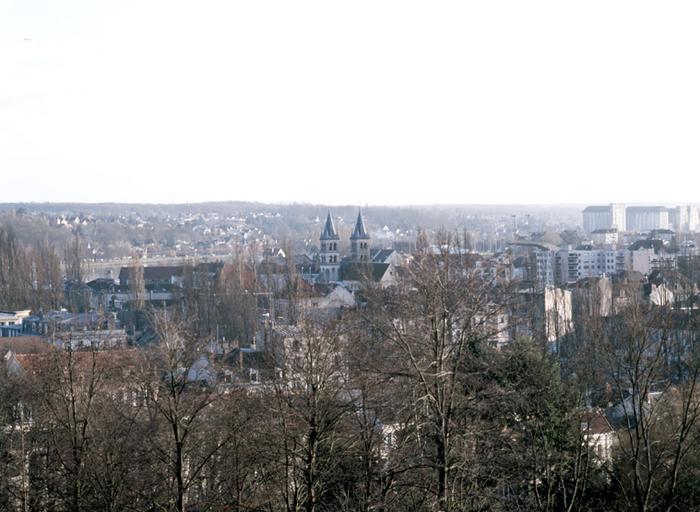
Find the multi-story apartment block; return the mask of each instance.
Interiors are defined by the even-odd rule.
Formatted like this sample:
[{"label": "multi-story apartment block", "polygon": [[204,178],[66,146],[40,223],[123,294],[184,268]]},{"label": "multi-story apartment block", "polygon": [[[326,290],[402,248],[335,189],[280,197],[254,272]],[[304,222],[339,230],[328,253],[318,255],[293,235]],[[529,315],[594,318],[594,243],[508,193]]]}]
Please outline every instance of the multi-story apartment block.
[{"label": "multi-story apartment block", "polygon": [[619,238],[618,234],[618,230],[614,228],[608,229],[602,229],[596,230],[591,233],[591,239],[594,244],[599,246],[606,245],[614,245],[618,243]]},{"label": "multi-story apartment block", "polygon": [[597,230],[612,228],[612,210],[610,206],[588,206],[582,211],[584,231],[588,233],[591,233]]},{"label": "multi-story apartment block", "polygon": [[684,205],[671,208],[660,206],[628,206],[617,203],[606,205],[589,206],[582,211],[584,231],[589,234],[597,231],[615,229],[619,232],[631,231],[636,232],[646,232],[656,229],[667,229],[671,228],[683,232],[700,230],[700,207],[693,205]]},{"label": "multi-story apartment block", "polygon": [[557,252],[555,251],[543,249],[535,249],[532,254],[534,258],[535,267],[534,271],[536,276],[535,280],[539,287],[554,285],[558,280],[559,271],[558,267]]},{"label": "multi-story apartment block", "polygon": [[559,257],[563,259],[566,258],[566,273],[562,275],[562,279],[561,284],[570,283],[574,283],[582,279],[598,277],[616,274],[628,270],[631,266],[631,259],[627,250],[604,249],[580,248],[575,250],[559,252]]},{"label": "multi-story apartment block", "polygon": [[632,256],[629,250],[623,249],[598,249],[588,246],[583,246],[576,249],[561,249],[557,250],[535,249],[532,254],[534,264],[533,273],[533,280],[537,283],[538,287],[571,284],[585,278],[590,278],[616,274],[632,269]]},{"label": "multi-story apartment block", "polygon": [[697,231],[700,226],[700,211],[697,206],[691,205],[683,205],[668,209],[669,215],[669,222],[672,228],[678,232],[688,232]]},{"label": "multi-story apartment block", "polygon": [[603,206],[589,206],[582,211],[584,229],[588,234],[598,230],[602,230],[615,229],[619,231],[626,231],[626,208],[624,204],[613,203]]},{"label": "multi-story apartment block", "polygon": [[659,206],[642,206],[638,207],[627,207],[626,212],[627,231],[647,232],[656,229],[669,229],[669,212],[667,208]]},{"label": "multi-story apartment block", "polygon": [[615,203],[610,204],[611,218],[611,224],[610,228],[615,229],[620,232],[627,231],[626,216],[626,206],[623,204]]}]

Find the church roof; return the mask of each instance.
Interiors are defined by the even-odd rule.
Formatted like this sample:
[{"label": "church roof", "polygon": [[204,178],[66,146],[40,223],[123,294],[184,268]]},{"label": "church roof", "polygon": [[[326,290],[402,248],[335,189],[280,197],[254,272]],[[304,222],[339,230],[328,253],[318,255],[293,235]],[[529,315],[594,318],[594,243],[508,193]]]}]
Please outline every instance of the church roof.
[{"label": "church roof", "polygon": [[353,232],[351,236],[351,240],[364,239],[370,239],[370,238],[366,230],[362,216],[361,211],[359,211],[355,227]]},{"label": "church roof", "polygon": [[375,249],[371,250],[370,257],[370,261],[377,263],[389,263],[392,258],[397,252],[393,249],[387,249]]},{"label": "church roof", "polygon": [[380,282],[392,267],[390,264],[386,263],[359,262],[343,261],[340,268],[341,281],[361,281],[368,279],[373,282]]},{"label": "church roof", "polygon": [[339,240],[339,237],[335,228],[330,212],[328,212],[327,218],[324,227],[323,231],[320,237],[320,240]]}]

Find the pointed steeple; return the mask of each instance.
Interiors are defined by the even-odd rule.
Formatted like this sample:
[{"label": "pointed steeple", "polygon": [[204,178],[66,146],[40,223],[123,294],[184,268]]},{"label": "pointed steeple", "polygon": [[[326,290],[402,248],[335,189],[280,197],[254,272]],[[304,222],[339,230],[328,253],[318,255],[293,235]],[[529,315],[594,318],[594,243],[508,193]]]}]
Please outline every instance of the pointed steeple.
[{"label": "pointed steeple", "polygon": [[335,228],[331,215],[329,210],[325,223],[324,228],[320,237],[320,240],[339,240],[339,237]]},{"label": "pointed steeple", "polygon": [[351,236],[351,240],[369,240],[370,238],[366,230],[361,212],[362,211],[358,211],[358,215],[355,227],[353,232]]},{"label": "pointed steeple", "polygon": [[365,227],[364,221],[361,212],[359,210],[354,230],[350,238],[351,246],[351,261],[357,262],[370,263],[370,237]]},{"label": "pointed steeple", "polygon": [[321,282],[334,282],[338,280],[339,276],[340,259],[338,249],[339,237],[335,228],[331,215],[329,210],[323,231],[320,236],[319,258],[320,270],[320,274],[319,278]]}]

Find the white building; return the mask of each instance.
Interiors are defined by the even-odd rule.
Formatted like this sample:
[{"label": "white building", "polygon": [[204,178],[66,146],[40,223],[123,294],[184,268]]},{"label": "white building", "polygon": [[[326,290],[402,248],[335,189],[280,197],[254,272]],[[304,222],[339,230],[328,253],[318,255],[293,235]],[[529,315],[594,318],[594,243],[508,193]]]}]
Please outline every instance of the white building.
[{"label": "white building", "polygon": [[22,310],[18,311],[0,311],[0,336],[4,337],[13,336],[21,334],[23,321],[26,318],[30,315],[30,310]]},{"label": "white building", "polygon": [[591,233],[591,239],[594,244],[599,246],[604,245],[614,245],[618,243],[619,238],[618,234],[618,230],[614,228],[608,229],[602,229],[596,230]]},{"label": "white building", "polygon": [[676,260],[675,255],[661,252],[657,252],[652,248],[641,248],[630,251],[632,262],[632,270],[640,272],[644,275],[648,275],[654,270],[665,268],[674,268],[676,264]]},{"label": "white building", "polygon": [[535,261],[535,268],[536,280],[539,286],[551,286],[555,284],[559,273],[557,267],[557,251],[542,249],[535,249],[532,254]]},{"label": "white building", "polygon": [[615,229],[622,232],[627,231],[626,208],[625,204],[613,203],[603,206],[601,205],[589,206],[582,211],[584,231],[588,233],[603,229]]},{"label": "white building", "polygon": [[627,250],[603,249],[584,248],[568,251],[559,251],[559,257],[566,262],[566,272],[562,274],[562,278],[560,284],[573,283],[585,278],[601,277],[605,275],[612,275],[631,269],[631,259]]},{"label": "white building", "polygon": [[581,419],[581,428],[585,441],[595,454],[598,465],[611,464],[613,459],[613,449],[617,443],[617,437],[614,430],[601,410],[592,410],[584,414]]},{"label": "white building", "polygon": [[697,231],[700,226],[700,211],[697,206],[691,205],[684,205],[669,209],[669,222],[672,228],[678,232],[690,232]]},{"label": "white building", "polygon": [[582,211],[583,218],[583,222],[584,232],[591,233],[594,231],[602,229],[608,229],[612,228],[612,215],[610,206],[589,206]]},{"label": "white building", "polygon": [[[523,337],[531,337],[537,340],[544,341],[552,351],[558,351],[559,341],[573,331],[572,295],[571,291],[551,286],[545,286],[542,290],[526,289],[519,290],[516,300],[510,306],[511,310],[507,317],[500,320],[508,331],[512,339]],[[503,345],[508,342],[496,337],[495,341]]]},{"label": "white building", "polygon": [[553,287],[546,287],[544,291],[545,336],[547,341],[551,343],[557,342],[564,336],[573,331],[572,308],[572,295],[571,291]]},{"label": "white building", "polygon": [[660,240],[639,240],[634,243],[629,248],[632,260],[632,270],[637,271],[645,275],[647,275],[654,270],[675,268],[677,264],[677,259],[678,253],[668,251],[668,244]]},{"label": "white building", "polygon": [[669,229],[669,212],[667,208],[659,206],[643,206],[641,207],[627,207],[626,212],[627,231],[646,232],[656,229]]},{"label": "white building", "polygon": [[626,216],[626,206],[623,204],[615,203],[610,204],[611,216],[611,224],[610,228],[615,229],[620,232],[624,232],[627,231]]},{"label": "white building", "polygon": [[534,274],[533,279],[539,287],[570,284],[585,278],[591,278],[617,274],[632,269],[633,265],[631,252],[625,249],[615,249],[611,248],[601,249],[590,246],[585,246],[575,249],[547,250],[543,248],[534,249],[531,255]]}]

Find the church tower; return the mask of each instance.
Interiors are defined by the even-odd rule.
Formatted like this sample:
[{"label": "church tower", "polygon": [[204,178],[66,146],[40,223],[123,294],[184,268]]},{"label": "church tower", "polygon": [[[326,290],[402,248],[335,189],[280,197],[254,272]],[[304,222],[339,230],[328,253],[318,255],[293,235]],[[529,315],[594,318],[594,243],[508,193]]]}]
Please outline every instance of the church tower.
[{"label": "church tower", "polygon": [[333,282],[339,280],[339,268],[340,266],[338,248],[339,237],[335,228],[331,215],[329,210],[325,223],[324,228],[320,236],[320,279],[324,282]]},{"label": "church tower", "polygon": [[357,262],[370,263],[370,237],[365,227],[361,211],[358,211],[358,216],[354,230],[350,238],[351,244],[351,258],[353,262]]}]

